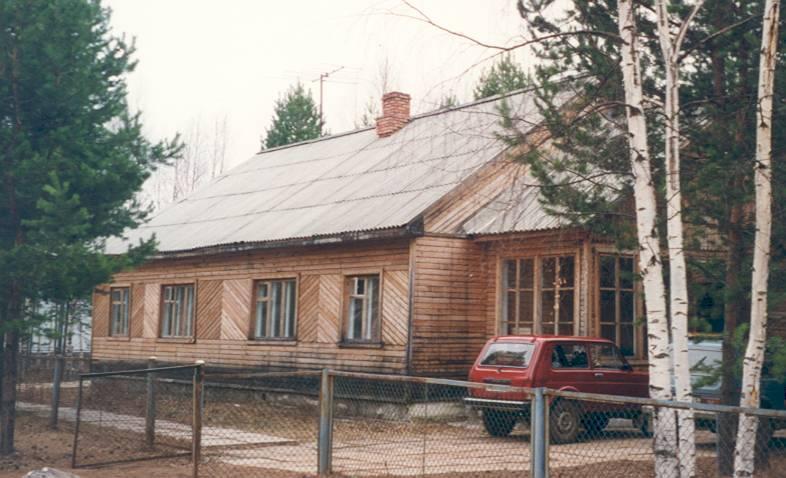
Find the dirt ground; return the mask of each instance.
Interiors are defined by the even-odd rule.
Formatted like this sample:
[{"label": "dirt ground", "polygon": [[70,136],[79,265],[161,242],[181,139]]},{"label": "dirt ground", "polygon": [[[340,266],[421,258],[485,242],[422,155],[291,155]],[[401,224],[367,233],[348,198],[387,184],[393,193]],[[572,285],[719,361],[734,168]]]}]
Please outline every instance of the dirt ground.
[{"label": "dirt ground", "polygon": [[81,477],[90,478],[121,476],[125,478],[147,478],[151,477],[168,478],[191,478],[191,466],[187,459],[171,459],[114,465],[110,468],[70,470],[70,458],[73,436],[69,430],[47,431],[46,419],[26,414],[20,414],[17,421],[17,433],[16,437],[17,453],[13,456],[0,459],[0,478],[19,478],[29,471],[47,466],[76,474]]}]

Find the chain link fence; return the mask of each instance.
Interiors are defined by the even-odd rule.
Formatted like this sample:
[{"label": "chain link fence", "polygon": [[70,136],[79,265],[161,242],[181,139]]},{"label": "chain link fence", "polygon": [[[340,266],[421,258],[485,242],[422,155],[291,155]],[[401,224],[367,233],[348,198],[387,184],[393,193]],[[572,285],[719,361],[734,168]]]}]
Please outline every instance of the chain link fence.
[{"label": "chain link fence", "polygon": [[[545,465],[551,476],[568,477],[604,476],[609,478],[628,476],[668,478],[684,476],[709,477],[731,476],[733,469],[736,433],[732,429],[731,440],[720,440],[718,434],[718,418],[723,415],[736,425],[742,412],[758,418],[758,435],[745,447],[754,450],[756,461],[754,476],[765,478],[784,476],[786,468],[786,429],[786,413],[782,411],[746,409],[716,405],[682,403],[562,391],[546,390],[545,395],[550,405],[546,409],[549,437]],[[679,434],[674,432],[681,419],[691,420],[695,428],[693,441],[680,439]]]},{"label": "chain link fence", "polygon": [[75,431],[73,445],[72,468],[98,466],[168,457],[191,456],[195,450],[198,459],[201,415],[202,365],[190,365],[83,374],[79,379],[75,407],[60,407],[61,421],[73,422]]},{"label": "chain link fence", "polygon": [[317,441],[319,417],[320,372],[262,373],[228,373],[208,373],[204,387],[204,418],[202,432],[202,462],[200,466],[201,476],[220,477],[293,477],[314,476],[317,472]]},{"label": "chain link fence", "polygon": [[[59,415],[61,428],[75,429],[73,464],[80,467],[174,456],[196,456],[199,477],[298,477],[324,475],[354,477],[420,476],[545,477],[679,477],[678,467],[693,464],[695,477],[729,476],[734,459],[735,430],[730,431],[728,440],[719,439],[720,422],[737,424],[741,412],[758,418],[758,433],[748,446],[754,451],[756,467],[753,477],[781,477],[786,466],[786,411],[753,410],[707,404],[692,404],[544,389],[527,389],[498,384],[335,371],[251,373],[209,371],[201,378],[200,365],[88,374],[62,381]],[[48,417],[52,393],[44,373],[39,382],[26,380],[19,387],[19,411]],[[695,453],[674,434],[672,443],[657,441],[652,435],[656,426],[671,431],[680,418],[690,417],[695,427]]]},{"label": "chain link fence", "polygon": [[[529,410],[525,407],[500,413],[492,410],[483,411],[468,405],[466,400],[472,390],[483,385],[457,381],[408,377],[392,377],[336,372],[325,377],[333,381],[332,418],[332,450],[323,451],[331,454],[329,466],[321,469],[344,476],[525,476],[530,468],[529,431],[525,424],[516,427],[513,416]],[[498,436],[507,431],[505,439],[489,436],[487,430]],[[528,395],[529,391],[521,389],[517,392]]]},{"label": "chain link fence", "polygon": [[59,421],[59,406],[67,409],[75,407],[77,398],[79,375],[89,371],[90,361],[89,357],[82,355],[72,355],[60,356],[40,354],[22,354],[19,358],[19,367],[17,373],[17,409],[22,413],[29,413],[35,416],[47,419],[49,428],[57,428],[68,431],[73,430],[73,421]]}]

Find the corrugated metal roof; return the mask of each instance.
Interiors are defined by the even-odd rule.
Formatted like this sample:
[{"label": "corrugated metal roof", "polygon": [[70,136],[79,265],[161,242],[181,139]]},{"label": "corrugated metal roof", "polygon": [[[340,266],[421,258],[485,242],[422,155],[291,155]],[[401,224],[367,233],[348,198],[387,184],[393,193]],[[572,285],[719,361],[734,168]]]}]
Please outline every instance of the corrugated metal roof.
[{"label": "corrugated metal roof", "polygon": [[[145,224],[127,234],[127,239],[112,238],[106,245],[109,253],[123,252],[129,244],[156,234],[161,252],[175,252],[229,244],[264,242],[403,227],[415,219],[432,204],[478,169],[498,156],[507,147],[498,135],[502,132],[498,107],[501,98],[414,117],[403,129],[386,138],[379,138],[373,128],[332,136],[262,152],[222,175],[184,199],[162,211]],[[515,116],[530,125],[538,123],[540,118],[531,93],[521,92],[505,98]],[[484,208],[485,213],[473,219],[471,229],[479,229],[483,222],[494,223],[488,216],[503,204],[496,201]],[[509,220],[501,220],[496,227],[505,227]],[[529,214],[522,209],[513,215]]]},{"label": "corrugated metal roof", "polygon": [[521,166],[518,174],[513,180],[510,186],[504,190],[486,205],[482,207],[468,220],[463,225],[463,231],[468,234],[478,235],[511,232],[522,232],[552,229],[568,225],[566,221],[557,216],[549,214],[541,204],[539,199],[540,189],[536,179],[528,173],[526,166]]}]

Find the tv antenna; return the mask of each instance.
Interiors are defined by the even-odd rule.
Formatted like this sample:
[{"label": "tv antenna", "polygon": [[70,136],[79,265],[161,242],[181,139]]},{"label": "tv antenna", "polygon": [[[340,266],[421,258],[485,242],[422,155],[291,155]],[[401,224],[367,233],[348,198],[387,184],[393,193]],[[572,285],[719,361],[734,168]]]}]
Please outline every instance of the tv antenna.
[{"label": "tv antenna", "polygon": [[329,76],[338,72],[345,68],[344,66],[340,66],[333,70],[328,72],[320,73],[319,78],[311,81],[319,81],[319,113],[320,123],[324,126],[323,111],[323,85],[325,81]]}]

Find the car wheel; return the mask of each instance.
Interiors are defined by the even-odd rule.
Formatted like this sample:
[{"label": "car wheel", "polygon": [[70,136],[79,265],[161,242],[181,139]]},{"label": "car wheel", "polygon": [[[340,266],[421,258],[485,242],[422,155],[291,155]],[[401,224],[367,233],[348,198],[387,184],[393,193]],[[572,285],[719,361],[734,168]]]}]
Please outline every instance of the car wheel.
[{"label": "car wheel", "polygon": [[641,412],[632,418],[633,427],[639,429],[645,437],[651,437],[652,433],[650,415],[645,412]]},{"label": "car wheel", "polygon": [[491,436],[500,437],[508,436],[512,431],[516,423],[516,417],[514,413],[495,410],[484,410],[482,414],[483,424],[486,430]]},{"label": "car wheel", "polygon": [[578,435],[581,421],[581,417],[578,408],[574,403],[565,401],[558,401],[552,407],[549,413],[550,428],[549,426],[550,441],[557,444],[575,442]]},{"label": "car wheel", "polygon": [[610,420],[608,416],[600,413],[594,413],[592,414],[587,414],[582,417],[581,422],[582,427],[592,436],[599,435],[608,425]]}]

